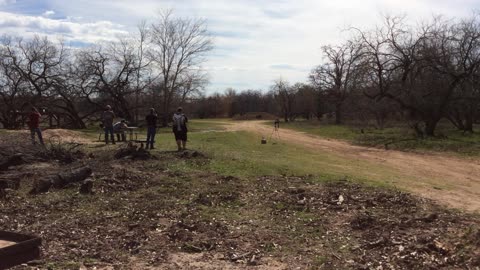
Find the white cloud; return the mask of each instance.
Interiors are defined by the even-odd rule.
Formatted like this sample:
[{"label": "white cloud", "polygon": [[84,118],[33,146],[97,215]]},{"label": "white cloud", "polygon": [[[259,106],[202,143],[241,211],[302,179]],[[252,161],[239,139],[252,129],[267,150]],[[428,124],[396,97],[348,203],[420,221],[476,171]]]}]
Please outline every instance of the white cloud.
[{"label": "white cloud", "polygon": [[122,26],[108,21],[100,21],[89,23],[74,22],[67,20],[56,20],[48,18],[15,14],[4,12],[0,12],[0,27],[2,30],[2,34],[9,34],[19,36],[30,36],[37,34],[55,37],[61,36],[63,38],[67,41],[80,41],[84,43],[92,43],[104,40],[114,40],[119,36],[126,35],[128,32],[124,30]]},{"label": "white cloud", "polygon": [[56,13],[52,10],[49,10],[45,11],[42,15],[45,17],[49,17],[54,15]]},{"label": "white cloud", "polygon": [[0,0],[0,6],[5,5],[12,4],[16,3],[16,0]]}]

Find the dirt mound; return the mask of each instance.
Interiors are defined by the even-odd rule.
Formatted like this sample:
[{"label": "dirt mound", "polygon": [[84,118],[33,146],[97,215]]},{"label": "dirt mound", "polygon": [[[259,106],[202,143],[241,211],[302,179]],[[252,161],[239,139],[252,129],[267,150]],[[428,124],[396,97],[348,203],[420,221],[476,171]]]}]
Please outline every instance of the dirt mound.
[{"label": "dirt mound", "polygon": [[93,141],[91,139],[85,138],[85,135],[81,133],[83,132],[78,131],[63,129],[48,129],[44,131],[45,137],[48,139],[54,140],[56,139],[65,142],[85,143],[86,144],[90,143]]},{"label": "dirt mound", "polygon": [[[43,138],[45,143],[48,144],[49,142],[54,143],[64,143],[68,142],[73,143],[89,144],[92,143],[92,140],[85,137],[85,135],[80,131],[71,130],[65,129],[46,129],[42,131]],[[24,138],[25,143],[30,143],[30,130],[7,130],[7,134],[18,134]]]},{"label": "dirt mound", "polygon": [[231,118],[234,120],[274,120],[278,118],[277,116],[264,112],[249,112],[242,115],[236,115]]},{"label": "dirt mound", "polygon": [[[79,149],[82,144],[65,142],[52,143],[48,143],[44,146],[40,145],[33,145],[29,142],[25,144],[21,142],[24,138],[18,139],[19,135],[25,135],[23,134],[7,134],[7,136],[2,136],[0,143],[0,170],[5,170],[10,166],[14,166],[24,164],[31,164],[41,162],[55,161],[64,164],[69,164],[86,157],[86,153]],[[13,162],[12,158],[17,156],[20,157],[19,162]],[[7,167],[4,166],[6,163]]]}]

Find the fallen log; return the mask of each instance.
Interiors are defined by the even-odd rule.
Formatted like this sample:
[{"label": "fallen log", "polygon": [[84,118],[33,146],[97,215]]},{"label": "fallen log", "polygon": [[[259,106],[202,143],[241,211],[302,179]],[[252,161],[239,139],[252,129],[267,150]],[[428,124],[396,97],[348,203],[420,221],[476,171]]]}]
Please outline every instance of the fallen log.
[{"label": "fallen log", "polygon": [[25,163],[25,162],[23,158],[23,154],[19,153],[18,153],[9,157],[2,161],[0,161],[0,171],[2,171],[6,170],[11,166],[17,166],[22,164]]},{"label": "fallen log", "polygon": [[92,174],[91,168],[87,167],[82,167],[71,171],[58,174],[50,175],[40,179],[36,180],[30,194],[37,194],[47,192],[52,186],[56,188],[61,188],[71,183],[79,182],[84,180]]}]

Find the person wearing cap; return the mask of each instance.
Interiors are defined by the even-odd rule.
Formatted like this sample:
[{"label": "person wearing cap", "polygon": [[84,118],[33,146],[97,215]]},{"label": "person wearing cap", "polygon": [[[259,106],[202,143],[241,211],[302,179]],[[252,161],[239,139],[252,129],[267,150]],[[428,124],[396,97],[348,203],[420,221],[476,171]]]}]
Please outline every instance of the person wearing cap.
[{"label": "person wearing cap", "polygon": [[188,119],[183,112],[183,108],[179,107],[173,116],[173,133],[174,133],[178,148],[178,151],[185,150],[186,150],[187,134],[188,130],[187,129],[187,125]]},{"label": "person wearing cap", "polygon": [[117,135],[117,141],[121,141],[125,142],[126,140],[126,135],[125,131],[129,128],[128,127],[126,120],[125,121],[124,119],[119,122],[115,123],[113,126],[114,133],[118,134]]},{"label": "person wearing cap", "polygon": [[115,115],[110,105],[107,105],[105,110],[102,114],[101,118],[103,125],[105,133],[105,143],[108,144],[108,139],[109,133],[113,145],[114,144],[115,144],[114,132],[113,123],[115,116]]},{"label": "person wearing cap", "polygon": [[41,145],[44,145],[42,134],[42,132],[39,126],[41,115],[37,109],[38,108],[32,107],[31,112],[29,115],[29,119],[28,124],[31,134],[31,136],[32,144],[35,145],[36,143],[35,138],[35,134],[37,134],[39,141]]},{"label": "person wearing cap", "polygon": [[147,123],[147,131],[146,148],[149,149],[155,149],[154,145],[155,141],[154,139],[155,139],[157,124],[158,117],[156,112],[154,108],[150,108],[149,114],[145,117],[145,119]]}]

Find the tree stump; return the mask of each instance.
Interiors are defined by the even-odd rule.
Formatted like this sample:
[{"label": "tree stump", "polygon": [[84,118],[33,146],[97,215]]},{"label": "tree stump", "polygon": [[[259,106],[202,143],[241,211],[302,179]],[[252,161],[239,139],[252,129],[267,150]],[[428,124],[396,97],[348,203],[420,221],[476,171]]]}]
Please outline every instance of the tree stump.
[{"label": "tree stump", "polygon": [[61,188],[69,184],[82,181],[88,177],[92,174],[91,168],[87,167],[82,167],[77,169],[76,169],[69,172],[58,174],[47,176],[36,181],[35,180],[34,186],[30,192],[30,194],[35,194],[47,192],[53,185],[56,188]]}]

